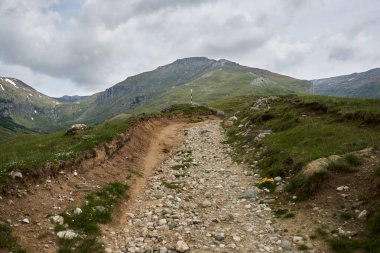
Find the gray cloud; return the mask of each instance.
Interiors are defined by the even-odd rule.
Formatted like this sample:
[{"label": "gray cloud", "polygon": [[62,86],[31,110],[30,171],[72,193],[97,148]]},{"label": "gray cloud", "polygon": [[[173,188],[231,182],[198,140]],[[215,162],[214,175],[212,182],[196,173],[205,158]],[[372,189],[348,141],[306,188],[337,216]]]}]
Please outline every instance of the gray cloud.
[{"label": "gray cloud", "polygon": [[380,54],[377,50],[380,32],[377,28],[380,21],[374,13],[380,12],[380,2],[371,0],[335,1],[272,0],[260,1],[242,0],[238,1],[226,0],[115,0],[111,1],[89,0],[1,0],[0,5],[0,75],[14,76],[24,80],[42,91],[51,95],[74,94],[87,94],[104,89],[130,75],[149,70],[179,58],[194,56],[206,56],[210,58],[227,58],[249,66],[259,67],[301,78],[315,78],[364,70],[380,66]]}]

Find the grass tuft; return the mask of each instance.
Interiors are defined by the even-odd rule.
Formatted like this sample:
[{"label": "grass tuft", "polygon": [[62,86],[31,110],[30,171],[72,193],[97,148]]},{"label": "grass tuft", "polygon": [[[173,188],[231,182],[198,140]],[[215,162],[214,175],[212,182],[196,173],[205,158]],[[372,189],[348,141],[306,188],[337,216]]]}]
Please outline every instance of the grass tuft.
[{"label": "grass tuft", "polygon": [[121,183],[115,182],[108,185],[102,189],[94,193],[91,193],[86,197],[87,203],[81,207],[82,212],[79,214],[75,214],[72,212],[61,213],[64,218],[66,226],[60,225],[56,225],[55,230],[60,231],[70,229],[75,231],[81,235],[81,236],[71,240],[65,239],[59,239],[59,253],[74,252],[82,253],[99,252],[103,252],[103,247],[96,239],[100,234],[100,230],[99,223],[106,223],[111,221],[111,216],[114,209],[121,200],[121,199],[125,198],[128,186]]},{"label": "grass tuft", "polygon": [[348,154],[349,155],[345,155],[343,158],[336,160],[338,161],[331,162],[328,164],[327,169],[332,171],[347,172],[353,172],[357,171],[357,167],[356,169],[355,167],[362,165],[362,161],[356,155],[352,154]]},{"label": "grass tuft", "polygon": [[11,235],[11,228],[10,226],[6,224],[0,223],[0,250],[6,250],[10,252],[17,253],[26,253],[26,252],[22,247],[18,245],[16,238]]},{"label": "grass tuft", "polygon": [[289,182],[288,186],[286,187],[286,191],[296,195],[297,196],[299,200],[304,200],[308,198],[316,192],[320,187],[323,182],[329,177],[329,173],[326,171],[320,171],[307,178],[300,175],[293,177]]}]

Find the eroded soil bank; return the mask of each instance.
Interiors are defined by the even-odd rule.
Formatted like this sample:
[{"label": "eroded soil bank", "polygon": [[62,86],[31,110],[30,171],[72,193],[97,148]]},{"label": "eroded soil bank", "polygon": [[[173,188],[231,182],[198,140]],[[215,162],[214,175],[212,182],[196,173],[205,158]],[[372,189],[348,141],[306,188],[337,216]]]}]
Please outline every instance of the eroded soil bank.
[{"label": "eroded soil bank", "polygon": [[[29,252],[57,252],[56,237],[53,229],[54,225],[49,222],[48,217],[79,206],[84,203],[86,194],[95,191],[109,183],[117,181],[128,184],[131,188],[129,195],[132,197],[139,194],[139,185],[145,185],[145,179],[150,177],[152,167],[163,161],[170,150],[175,149],[182,143],[184,137],[182,129],[188,125],[188,119],[182,118],[173,118],[169,119],[153,119],[140,123],[129,130],[127,134],[118,138],[112,142],[96,149],[94,157],[84,159],[73,168],[72,167],[60,170],[55,176],[49,176],[41,182],[30,181],[8,190],[6,194],[0,198],[0,218],[10,224],[14,235],[19,239],[19,243]],[[136,176],[136,171],[144,176]]]}]

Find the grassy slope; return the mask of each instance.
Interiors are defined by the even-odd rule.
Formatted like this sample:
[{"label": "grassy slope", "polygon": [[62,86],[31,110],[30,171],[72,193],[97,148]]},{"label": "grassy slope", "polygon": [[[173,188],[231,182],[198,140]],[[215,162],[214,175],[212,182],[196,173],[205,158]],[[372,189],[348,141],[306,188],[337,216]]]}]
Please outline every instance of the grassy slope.
[{"label": "grassy slope", "polygon": [[[284,96],[279,100],[271,103],[271,109],[264,111],[250,110],[248,105],[237,114],[239,120],[236,125],[247,124],[247,129],[241,129],[234,127],[227,131],[239,148],[245,145],[259,147],[263,144],[269,148],[266,153],[275,154],[276,158],[267,158],[261,163],[264,175],[276,176],[288,174],[315,159],[335,154],[341,154],[375,145],[380,141],[379,125],[371,122],[380,116],[380,100],[365,100],[341,99],[329,97],[295,96]],[[274,133],[265,138],[262,143],[254,143],[253,138],[259,130],[267,130],[272,129]],[[259,159],[255,155],[256,151],[253,151],[240,159],[249,160]],[[248,136],[244,137],[236,134],[250,129]],[[256,98],[252,97],[250,106]],[[249,100],[248,96],[244,100]]]},{"label": "grassy slope", "polygon": [[[288,190],[295,194],[305,197],[316,192],[321,181],[327,175],[319,174],[306,181],[297,174],[301,168],[309,162],[315,159],[337,154],[342,155],[352,151],[360,150],[369,147],[377,147],[380,140],[380,100],[366,100],[313,96],[283,96],[278,100],[270,103],[270,109],[264,110],[254,110],[250,109],[258,97],[247,96],[233,99],[217,106],[227,109],[230,114],[236,114],[238,120],[234,126],[228,129],[229,140],[235,148],[235,160],[244,161],[253,165],[255,161],[259,161],[257,165],[263,177],[285,176],[291,178]],[[354,252],[353,249],[363,249],[367,252],[377,252],[380,248],[380,205],[374,203],[372,216],[369,220],[368,233],[363,234],[361,239],[352,241],[336,239],[331,241],[333,248],[339,252]],[[260,130],[267,130],[271,129],[274,133],[259,141],[254,140]],[[356,160],[346,155],[349,163]],[[245,101],[239,105],[240,101]]]},{"label": "grassy slope", "polygon": [[152,98],[140,106],[132,110],[135,112],[152,111],[163,108],[176,103],[187,103],[190,99],[190,89],[193,90],[193,101],[208,106],[212,106],[220,101],[225,100],[230,98],[247,94],[265,95],[266,94],[281,94],[300,93],[305,91],[308,87],[305,81],[299,80],[284,76],[275,75],[270,78],[275,81],[275,84],[268,84],[261,86],[256,86],[251,84],[254,79],[259,77],[240,67],[231,67],[215,70],[192,81],[184,85],[172,88],[162,93],[155,94]]},{"label": "grassy slope", "polygon": [[188,105],[177,105],[167,109],[161,114],[144,115],[135,117],[121,116],[117,117],[98,125],[92,127],[75,135],[66,135],[63,131],[45,134],[26,134],[7,139],[0,142],[0,182],[4,182],[7,178],[8,173],[12,170],[21,170],[28,171],[39,168],[48,163],[56,164],[60,161],[66,161],[76,157],[85,151],[90,150],[100,144],[111,140],[119,134],[123,133],[131,126],[141,118],[145,119],[153,116],[162,115],[162,116],[182,113],[186,115],[197,114],[210,114],[214,112],[204,107],[192,107]]},{"label": "grassy slope", "polygon": [[0,116],[0,141],[1,141],[16,135],[19,134],[27,133],[31,133],[32,131],[26,128],[25,127],[14,122],[11,118]]},{"label": "grassy slope", "polygon": [[0,179],[5,179],[10,170],[20,170],[39,168],[48,162],[54,164],[61,160],[68,160],[75,157],[84,151],[89,150],[103,142],[110,140],[120,133],[124,132],[134,121],[130,119],[118,119],[109,121],[99,125],[95,126],[76,135],[67,135],[63,132],[57,132],[46,134],[28,134],[22,135],[2,141],[0,147]]}]

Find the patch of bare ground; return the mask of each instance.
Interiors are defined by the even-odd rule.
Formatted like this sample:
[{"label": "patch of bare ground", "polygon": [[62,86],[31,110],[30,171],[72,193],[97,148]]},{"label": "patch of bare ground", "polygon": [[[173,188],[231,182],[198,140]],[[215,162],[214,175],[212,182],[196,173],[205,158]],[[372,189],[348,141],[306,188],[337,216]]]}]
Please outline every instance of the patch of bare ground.
[{"label": "patch of bare ground", "polygon": [[128,195],[132,198],[140,193],[141,185],[145,184],[145,178],[150,175],[151,169],[165,158],[167,152],[181,144],[183,137],[181,130],[188,124],[189,119],[171,117],[173,118],[151,119],[140,123],[133,127],[125,134],[120,136],[113,141],[98,148],[89,155],[74,163],[74,166],[58,168],[54,174],[51,170],[49,175],[45,175],[42,180],[31,180],[9,187],[0,199],[0,218],[11,225],[13,233],[18,239],[20,244],[29,252],[56,252],[57,248],[54,227],[48,220],[48,215],[54,215],[79,206],[84,203],[86,194],[93,192],[111,182],[117,181],[128,184],[131,188]]}]

